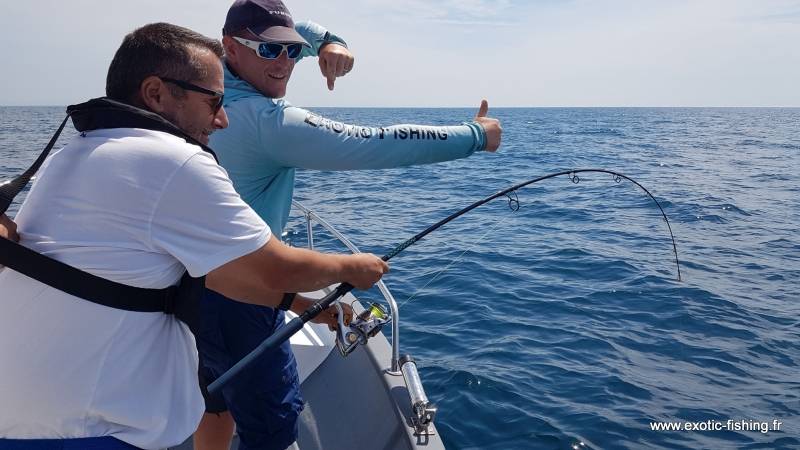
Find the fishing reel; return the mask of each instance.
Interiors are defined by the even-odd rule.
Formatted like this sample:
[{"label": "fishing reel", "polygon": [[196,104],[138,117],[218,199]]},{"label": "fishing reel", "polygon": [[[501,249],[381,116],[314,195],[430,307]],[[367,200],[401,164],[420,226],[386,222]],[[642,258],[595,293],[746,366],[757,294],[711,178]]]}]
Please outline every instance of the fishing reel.
[{"label": "fishing reel", "polygon": [[387,324],[391,322],[392,318],[383,306],[377,303],[372,303],[369,307],[353,318],[349,326],[344,325],[344,314],[341,306],[337,301],[336,305],[338,313],[338,329],[336,343],[340,353],[345,357],[355,350],[359,344],[364,345],[367,343],[368,339],[374,336]]}]

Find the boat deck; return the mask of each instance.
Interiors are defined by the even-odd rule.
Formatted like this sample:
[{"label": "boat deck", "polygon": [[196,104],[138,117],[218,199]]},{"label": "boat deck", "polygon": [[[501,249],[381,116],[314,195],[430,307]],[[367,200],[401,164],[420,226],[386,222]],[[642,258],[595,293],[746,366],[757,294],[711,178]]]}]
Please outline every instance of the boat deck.
[{"label": "boat deck", "polygon": [[[391,347],[382,332],[370,339],[366,346],[361,346],[345,358],[333,346],[333,335],[326,327],[309,324],[292,339],[292,345],[296,355],[302,382],[301,389],[307,404],[300,418],[298,444],[301,450],[349,450],[355,448],[373,450],[427,449],[436,450],[445,448],[434,427],[430,427],[434,434],[427,436],[415,436],[410,420],[411,410],[409,395],[402,376],[387,373],[391,358]],[[175,450],[192,450],[191,439],[180,446]],[[348,293],[342,300],[348,304],[356,299]],[[309,295],[320,298],[323,293],[319,291]],[[353,305],[358,312],[362,309],[356,301]],[[238,444],[235,440],[231,448],[236,449]],[[320,363],[312,368],[316,360]]]}]

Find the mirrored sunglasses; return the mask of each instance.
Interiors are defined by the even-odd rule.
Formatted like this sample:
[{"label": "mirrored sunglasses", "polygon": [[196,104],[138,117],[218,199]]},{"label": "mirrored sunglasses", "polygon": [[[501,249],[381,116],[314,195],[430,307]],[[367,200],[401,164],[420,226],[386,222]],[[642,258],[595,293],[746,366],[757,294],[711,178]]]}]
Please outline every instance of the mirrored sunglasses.
[{"label": "mirrored sunglasses", "polygon": [[233,36],[233,39],[242,44],[254,50],[258,56],[264,59],[277,59],[285,49],[288,59],[296,59],[301,53],[303,45],[299,43],[280,43],[256,41],[249,40],[239,37]]}]

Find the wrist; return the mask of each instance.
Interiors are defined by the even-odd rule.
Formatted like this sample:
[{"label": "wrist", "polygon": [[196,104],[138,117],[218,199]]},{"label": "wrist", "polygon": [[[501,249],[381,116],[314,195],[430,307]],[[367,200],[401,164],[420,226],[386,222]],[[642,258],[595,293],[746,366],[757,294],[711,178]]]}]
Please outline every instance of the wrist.
[{"label": "wrist", "polygon": [[479,134],[478,151],[486,151],[488,144],[488,139],[486,130],[482,123],[476,121],[475,123],[479,131],[478,134]]},{"label": "wrist", "polygon": [[322,51],[323,48],[332,43],[330,39],[330,32],[326,31],[325,35],[324,35],[320,44],[319,45],[317,50],[318,54]]},{"label": "wrist", "polygon": [[353,255],[337,255],[340,261],[337,279],[337,281],[344,281],[349,280],[351,276],[355,271],[355,263]]},{"label": "wrist", "polygon": [[298,315],[302,314],[305,311],[313,304],[314,300],[304,297],[300,295],[297,295],[294,300],[290,309],[293,312]]},{"label": "wrist", "polygon": [[474,120],[469,122],[463,122],[462,124],[468,127],[472,133],[474,139],[473,148],[472,152],[482,151],[486,151],[487,146],[488,142],[487,133],[485,128],[482,123]]},{"label": "wrist", "polygon": [[330,44],[334,44],[339,45],[345,48],[348,48],[345,42],[339,38],[335,36],[329,32],[326,32],[317,48],[318,55],[322,50],[322,49]]}]

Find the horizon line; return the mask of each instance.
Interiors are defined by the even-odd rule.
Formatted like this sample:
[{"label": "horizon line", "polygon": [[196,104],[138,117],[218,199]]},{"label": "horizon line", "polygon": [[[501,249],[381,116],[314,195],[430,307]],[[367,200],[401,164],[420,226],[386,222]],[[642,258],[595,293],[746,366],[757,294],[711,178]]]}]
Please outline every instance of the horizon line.
[{"label": "horizon line", "polygon": [[[729,108],[745,109],[752,108],[795,109],[800,108],[800,105],[749,105],[745,106],[737,105],[715,105],[695,106],[672,105],[668,106],[660,105],[656,106],[638,105],[582,105],[578,106],[572,105],[568,106],[550,105],[522,106],[490,106],[489,109],[538,109],[571,108],[578,109],[601,108],[662,109],[712,109],[716,108],[720,109]],[[379,108],[392,109],[477,109],[474,105],[466,106],[350,106],[313,106],[298,106],[305,109],[314,108],[341,108],[364,109],[375,109]],[[48,108],[65,107],[69,105],[43,104],[8,104],[6,105],[0,105],[0,108],[25,107],[46,107]]]}]

